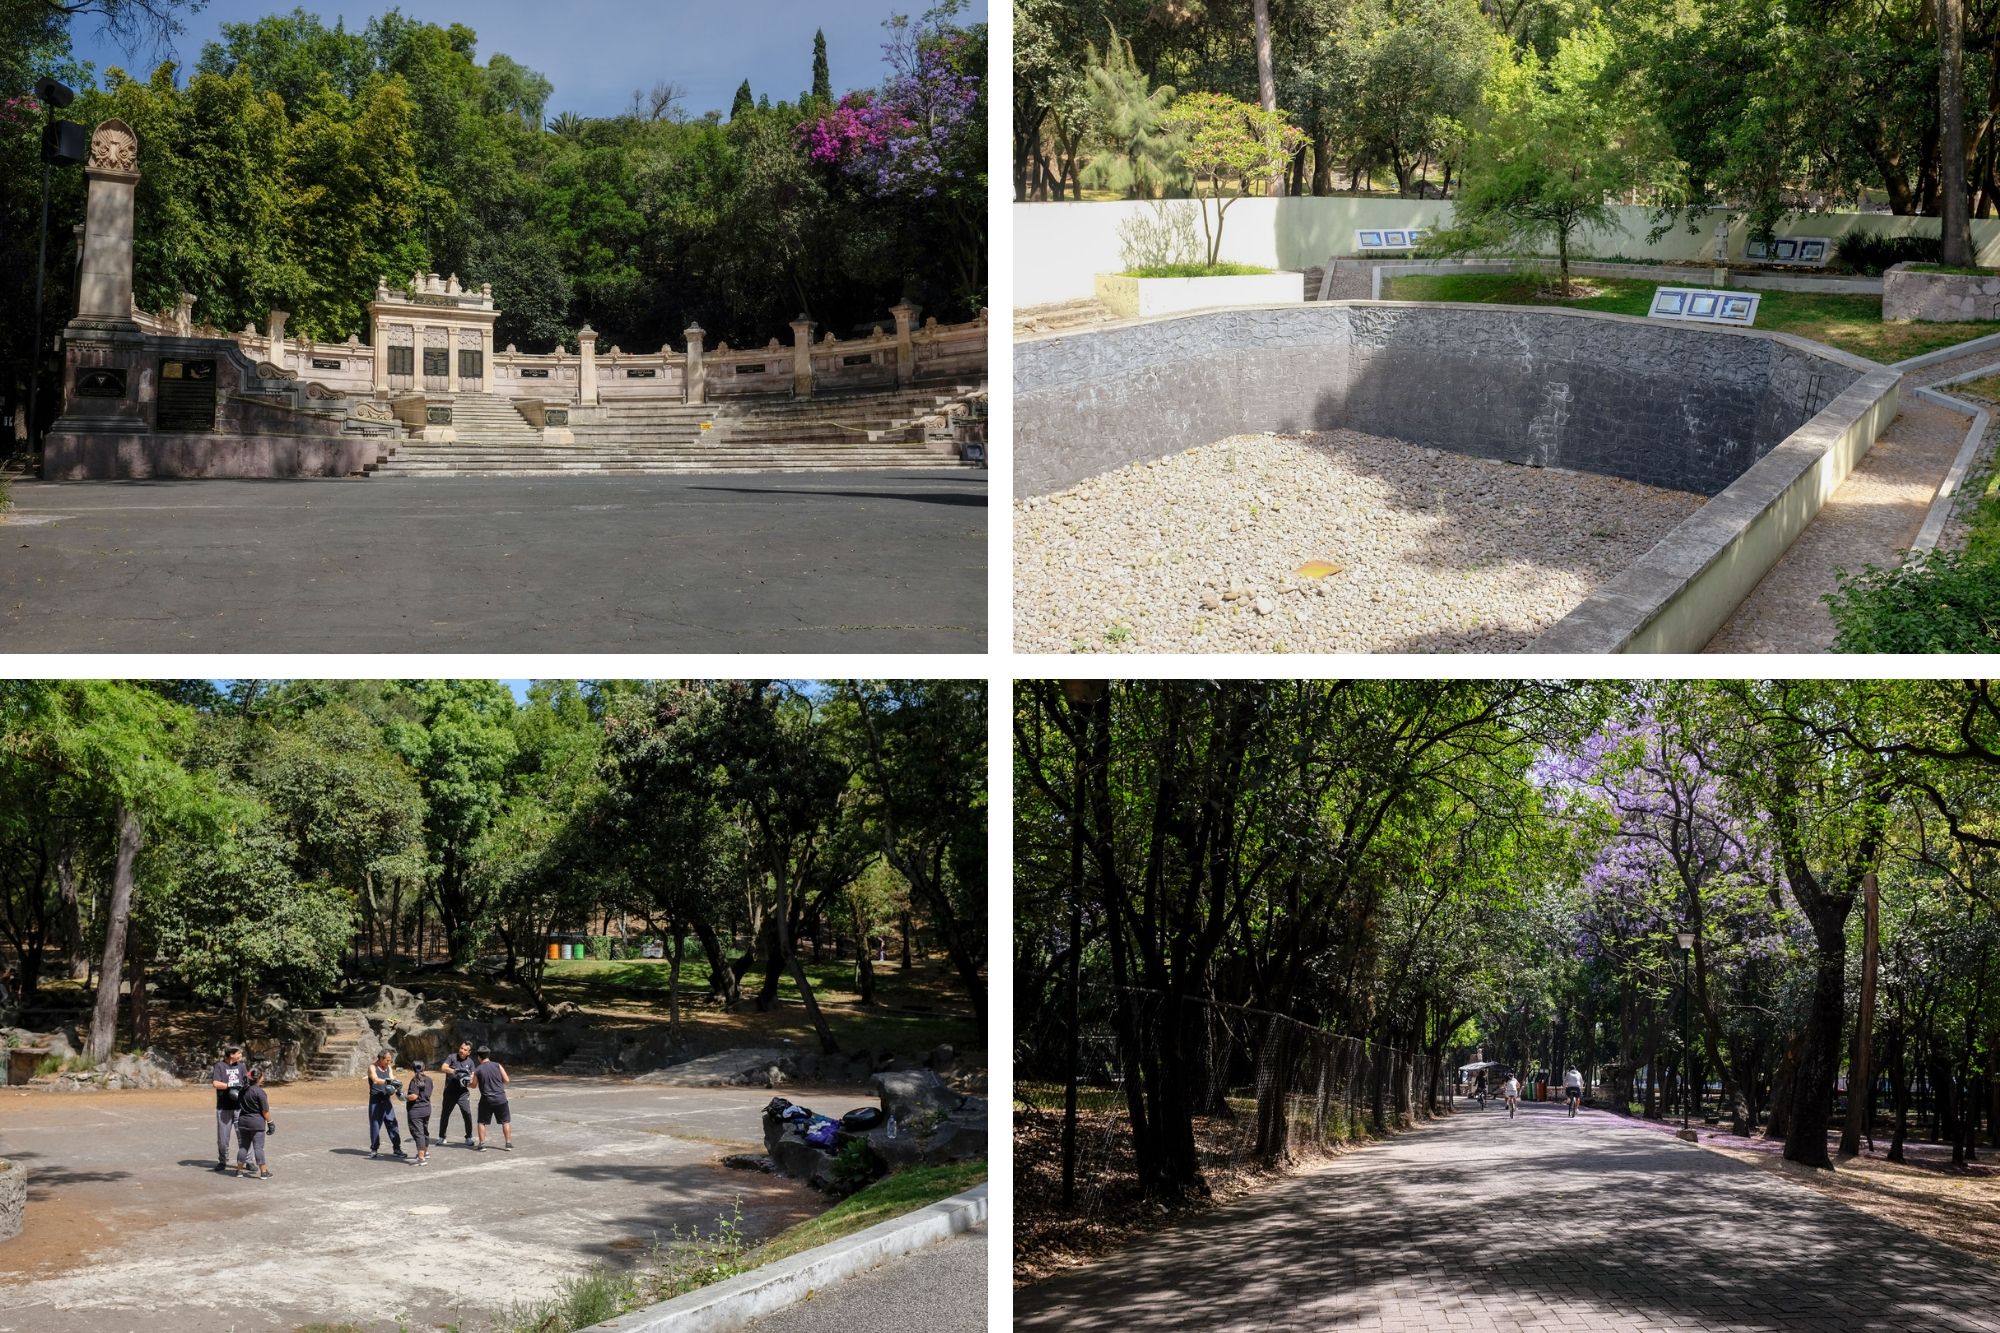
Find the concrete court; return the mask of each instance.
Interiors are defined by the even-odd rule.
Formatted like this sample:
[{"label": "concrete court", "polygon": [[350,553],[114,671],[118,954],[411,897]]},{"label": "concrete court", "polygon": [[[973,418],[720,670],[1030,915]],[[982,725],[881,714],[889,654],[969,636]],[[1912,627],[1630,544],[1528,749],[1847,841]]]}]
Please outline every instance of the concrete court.
[{"label": "concrete court", "polygon": [[1560,1106],[1528,1105],[1511,1123],[1497,1101],[1353,1154],[1170,1231],[1145,1237],[1098,1265],[1016,1291],[1016,1329],[1376,1330],[1380,1333],[1509,1330],[1603,1333],[1923,1330],[1927,1333],[1990,1333],[2000,1327],[2000,1269],[1771,1174],[1599,1112],[1569,1120]]},{"label": "concrete court", "polygon": [[[514,1076],[516,1151],[475,1153],[459,1144],[437,1145],[428,1167],[367,1155],[365,1099],[359,1079],[273,1088],[271,1101],[281,1131],[268,1142],[269,1182],[215,1174],[212,1096],[206,1088],[89,1095],[0,1093],[0,1152],[31,1170],[26,1230],[0,1248],[0,1333],[239,1333],[347,1320],[374,1331],[458,1323],[471,1333],[513,1303],[548,1295],[561,1279],[597,1264],[642,1261],[655,1238],[713,1226],[740,1199],[745,1235],[758,1239],[824,1210],[829,1201],[800,1184],[717,1164],[725,1152],[761,1149],[760,1115],[768,1088],[690,1089],[612,1080]],[[863,1090],[786,1090],[794,1099],[841,1109],[874,1101]]]},{"label": "concrete court", "polygon": [[746,1326],[753,1333],[986,1333],[988,1326],[988,1227],[984,1224],[940,1242],[890,1260],[863,1273],[852,1276],[779,1313]]},{"label": "concrete court", "polygon": [[960,470],[502,479],[14,483],[15,509],[0,516],[0,646],[10,652],[983,652],[986,645],[987,473]]}]

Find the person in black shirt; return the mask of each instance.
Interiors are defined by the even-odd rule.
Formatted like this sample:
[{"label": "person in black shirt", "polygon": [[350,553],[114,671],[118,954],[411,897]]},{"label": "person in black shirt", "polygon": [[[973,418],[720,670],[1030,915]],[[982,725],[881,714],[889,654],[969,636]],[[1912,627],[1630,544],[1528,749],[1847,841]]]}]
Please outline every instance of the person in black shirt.
[{"label": "person in black shirt", "polygon": [[491,1058],[491,1050],[483,1049],[478,1052],[478,1063],[474,1071],[474,1078],[479,1091],[478,1115],[478,1149],[483,1151],[486,1139],[486,1128],[490,1121],[497,1121],[502,1128],[505,1150],[512,1150],[511,1114],[507,1094],[508,1076],[503,1066]]},{"label": "person in black shirt", "polygon": [[271,1175],[265,1160],[265,1138],[274,1128],[268,1094],[263,1085],[263,1070],[251,1069],[247,1075],[247,1083],[242,1092],[236,1127],[239,1140],[239,1153],[235,1174],[240,1178],[248,1172],[252,1155],[255,1160],[258,1179],[269,1179]]},{"label": "person in black shirt", "polygon": [[241,1098],[246,1081],[246,1070],[241,1046],[231,1045],[225,1049],[223,1060],[210,1067],[210,1080],[215,1091],[217,1160],[215,1169],[219,1172],[228,1170],[228,1159],[232,1143],[236,1136],[236,1125]]},{"label": "person in black shirt", "polygon": [[429,1125],[432,1108],[431,1103],[433,1080],[425,1073],[426,1065],[423,1060],[412,1060],[411,1067],[413,1072],[406,1094],[408,1124],[416,1147],[415,1165],[427,1165],[430,1145]]},{"label": "person in black shirt", "polygon": [[442,1110],[437,1137],[441,1140],[449,1140],[453,1108],[459,1109],[463,1119],[465,1145],[472,1146],[474,1138],[471,1085],[476,1064],[471,1041],[460,1041],[454,1054],[446,1057],[443,1063],[443,1087]]},{"label": "person in black shirt", "polygon": [[385,1048],[368,1070],[369,1105],[370,1157],[378,1156],[382,1131],[386,1127],[395,1157],[408,1157],[402,1145],[395,1100],[399,1088],[393,1077],[393,1053]]}]

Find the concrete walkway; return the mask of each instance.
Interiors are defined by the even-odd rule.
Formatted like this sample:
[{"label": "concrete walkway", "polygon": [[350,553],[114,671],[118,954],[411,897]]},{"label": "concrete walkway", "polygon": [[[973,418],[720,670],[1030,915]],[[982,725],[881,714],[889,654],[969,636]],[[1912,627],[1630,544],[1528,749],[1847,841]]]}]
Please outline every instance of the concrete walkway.
[{"label": "concrete walkway", "polygon": [[987,478],[983,471],[938,471],[411,481],[196,481],[15,484],[16,510],[0,516],[0,640],[11,652],[982,652],[986,645]]},{"label": "concrete walkway", "polygon": [[1020,1290],[1015,1297],[1016,1329],[1378,1330],[1382,1333],[1507,1330],[1602,1333],[1923,1330],[1927,1333],[1992,1333],[2000,1328],[2000,1270],[1759,1170],[1597,1112],[1570,1121],[1558,1107],[1529,1106],[1511,1123],[1497,1102],[1364,1150],[1175,1229],[1141,1240],[1099,1266]]},{"label": "concrete walkway", "polygon": [[755,1333],[987,1333],[988,1231],[984,1224],[941,1242],[891,1260],[867,1272],[848,1279],[776,1315],[747,1325]]},{"label": "concrete walkway", "polygon": [[1905,392],[1898,415],[1852,473],[1706,646],[1707,652],[1823,652],[1832,650],[1836,629],[1822,597],[1837,590],[1839,568],[1857,576],[1869,565],[1890,569],[1900,564],[1965,438],[1970,418]]}]

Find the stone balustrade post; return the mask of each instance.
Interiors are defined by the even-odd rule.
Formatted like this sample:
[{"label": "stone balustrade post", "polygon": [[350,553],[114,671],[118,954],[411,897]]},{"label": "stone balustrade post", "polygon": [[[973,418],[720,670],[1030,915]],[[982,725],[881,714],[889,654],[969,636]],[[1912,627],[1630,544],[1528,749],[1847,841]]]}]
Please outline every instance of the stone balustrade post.
[{"label": "stone balustrade post", "polygon": [[578,403],[582,405],[596,404],[599,400],[595,358],[597,334],[587,323],[578,332],[577,337],[580,361],[579,368]]},{"label": "stone balustrade post", "polygon": [[191,336],[193,328],[192,315],[197,298],[193,293],[181,292],[175,312],[174,322],[177,335],[184,337]]},{"label": "stone balustrade post", "polygon": [[794,336],[794,369],[793,392],[796,397],[811,397],[813,390],[813,375],[811,359],[811,346],[812,334],[816,326],[815,321],[803,314],[790,323]]},{"label": "stone balustrade post", "polygon": [[705,331],[697,322],[690,325],[685,331],[687,349],[684,380],[684,402],[691,404],[705,404],[706,381],[703,356]]},{"label": "stone balustrade post", "polygon": [[906,299],[891,308],[895,323],[896,355],[896,380],[899,388],[908,388],[914,383],[915,375],[914,347],[912,337],[915,320],[920,312],[920,307]]}]

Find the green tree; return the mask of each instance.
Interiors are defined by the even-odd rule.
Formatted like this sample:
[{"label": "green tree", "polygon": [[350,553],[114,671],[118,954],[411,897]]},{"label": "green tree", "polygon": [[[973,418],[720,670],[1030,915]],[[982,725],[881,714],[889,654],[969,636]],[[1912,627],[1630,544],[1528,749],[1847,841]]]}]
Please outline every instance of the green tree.
[{"label": "green tree", "polygon": [[1152,197],[1165,182],[1165,177],[1179,157],[1182,148],[1175,124],[1168,119],[1176,90],[1169,86],[1154,87],[1133,56],[1131,45],[1114,30],[1101,58],[1091,46],[1081,105],[1070,109],[1071,116],[1090,125],[1106,152],[1092,163],[1093,172],[1103,175],[1112,161],[1119,163],[1126,175],[1126,191],[1129,197]]},{"label": "green tree", "polygon": [[1617,224],[1609,203],[1622,191],[1650,180],[1656,160],[1643,118],[1620,97],[1605,73],[1611,54],[1611,34],[1600,22],[1563,38],[1546,65],[1531,48],[1516,55],[1500,50],[1481,119],[1471,135],[1464,181],[1451,230],[1434,234],[1426,250],[1434,253],[1532,251],[1553,243],[1558,258],[1561,294],[1570,296],[1569,257],[1573,239],[1580,233],[1611,231]]},{"label": "green tree", "polygon": [[826,44],[823,30],[816,30],[813,45],[812,76],[810,99],[819,104],[830,104],[833,100]]},{"label": "green tree", "polygon": [[754,111],[755,103],[751,88],[750,82],[746,77],[739,86],[734,96],[728,118],[732,122],[745,115]]},{"label": "green tree", "polygon": [[[1182,95],[1161,118],[1161,128],[1181,137],[1180,159],[1197,183],[1209,265],[1217,265],[1226,213],[1235,200],[1256,190],[1284,167],[1303,141],[1301,132],[1287,122],[1281,112],[1265,110],[1224,94],[1202,92]],[[1208,207],[1213,201],[1216,217],[1211,228]]]}]

